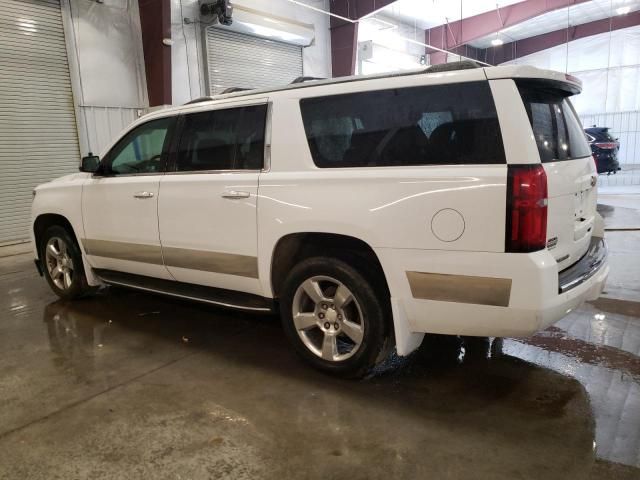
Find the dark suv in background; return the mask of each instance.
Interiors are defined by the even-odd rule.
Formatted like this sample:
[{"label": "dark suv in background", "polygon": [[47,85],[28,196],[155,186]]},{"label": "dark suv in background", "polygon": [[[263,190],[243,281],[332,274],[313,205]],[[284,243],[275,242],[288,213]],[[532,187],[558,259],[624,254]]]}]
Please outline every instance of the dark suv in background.
[{"label": "dark suv in background", "polygon": [[584,129],[595,160],[598,173],[615,174],[620,168],[617,155],[620,145],[618,139],[612,137],[609,133],[609,127],[599,127],[595,126]]}]

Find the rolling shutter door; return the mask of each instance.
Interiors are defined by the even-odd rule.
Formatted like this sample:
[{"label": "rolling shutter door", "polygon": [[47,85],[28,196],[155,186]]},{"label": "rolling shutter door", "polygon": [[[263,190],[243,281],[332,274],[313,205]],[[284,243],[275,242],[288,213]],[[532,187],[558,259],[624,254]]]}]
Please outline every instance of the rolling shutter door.
[{"label": "rolling shutter door", "polygon": [[302,47],[264,39],[240,33],[228,31],[215,27],[208,27],[206,31],[206,50],[209,85],[209,92],[213,95],[221,93],[225,88],[231,87],[254,88],[265,88],[285,85],[302,75]]},{"label": "rolling shutter door", "polygon": [[30,210],[33,187],[64,174],[78,171],[79,149],[67,55],[59,0],[0,0],[0,245],[27,239],[29,234]]}]

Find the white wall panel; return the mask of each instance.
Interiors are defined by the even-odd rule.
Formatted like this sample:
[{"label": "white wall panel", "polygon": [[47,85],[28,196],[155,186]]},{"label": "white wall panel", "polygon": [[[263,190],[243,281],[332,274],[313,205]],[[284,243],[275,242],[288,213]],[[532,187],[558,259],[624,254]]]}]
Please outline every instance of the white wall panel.
[{"label": "white wall panel", "polygon": [[373,43],[370,59],[365,60],[358,55],[356,74],[374,74],[409,69],[417,69],[421,67],[420,58],[425,55],[425,48],[421,45],[406,41],[409,39],[420,42],[424,42],[424,31],[415,25],[409,25],[382,15],[378,15],[362,19],[358,26],[358,43],[369,41]]},{"label": "white wall panel", "polygon": [[84,0],[69,0],[73,29],[67,33],[76,41],[72,45],[82,80],[82,91],[79,96],[83,105],[91,105],[144,108],[148,104],[146,98],[146,87],[143,52],[137,0],[105,0],[101,3]]},{"label": "white wall panel", "polygon": [[138,5],[137,0],[104,0],[103,4],[82,0],[61,0],[63,7],[63,19],[65,23],[65,34],[75,101],[81,156],[91,152],[97,154],[117,136],[119,132],[138,116],[138,111],[146,111],[148,104]]},{"label": "white wall panel", "polygon": [[640,110],[640,35],[640,25],[584,38],[516,59],[504,64],[523,64],[572,73],[583,81],[583,93],[573,100],[578,112],[582,115]]}]

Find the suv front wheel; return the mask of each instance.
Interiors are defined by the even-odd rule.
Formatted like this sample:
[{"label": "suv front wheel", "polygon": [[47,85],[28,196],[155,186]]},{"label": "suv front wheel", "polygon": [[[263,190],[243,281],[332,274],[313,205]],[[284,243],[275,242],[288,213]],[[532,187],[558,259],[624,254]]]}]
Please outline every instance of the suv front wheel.
[{"label": "suv front wheel", "polygon": [[92,290],[88,285],[84,271],[81,252],[75,241],[64,227],[55,225],[50,227],[45,231],[40,244],[40,258],[42,262],[45,277],[53,291],[60,297],[64,299],[73,299],[83,296]]},{"label": "suv front wheel", "polygon": [[357,377],[364,375],[387,356],[389,339],[389,296],[376,284],[367,280],[358,269],[339,259],[328,257],[314,257],[303,261],[294,267],[285,281],[280,307],[283,326],[287,336],[299,354],[310,363],[321,370],[342,376]]}]

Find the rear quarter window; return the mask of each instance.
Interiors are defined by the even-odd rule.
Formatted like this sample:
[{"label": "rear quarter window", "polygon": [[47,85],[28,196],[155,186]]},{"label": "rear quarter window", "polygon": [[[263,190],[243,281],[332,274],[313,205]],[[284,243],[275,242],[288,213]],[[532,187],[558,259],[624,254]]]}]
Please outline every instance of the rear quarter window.
[{"label": "rear quarter window", "polygon": [[300,103],[305,132],[314,163],[320,168],[343,167],[367,167],[462,164],[497,164],[506,163],[502,139],[493,98],[487,81],[373,91],[303,99]]},{"label": "rear quarter window", "polygon": [[522,81],[516,83],[525,107],[538,149],[541,161],[545,163],[569,160],[591,156],[591,150],[586,136],[576,113],[568,99],[569,93],[541,81]]}]

